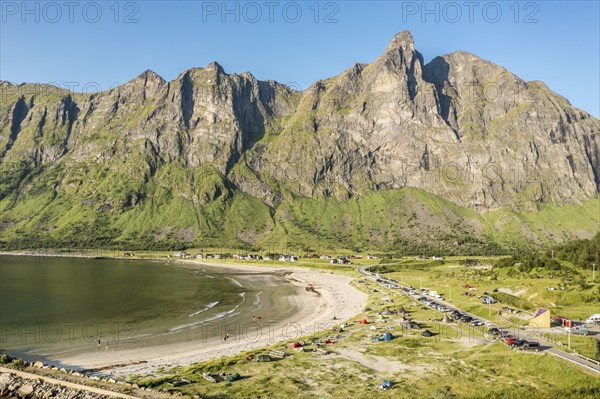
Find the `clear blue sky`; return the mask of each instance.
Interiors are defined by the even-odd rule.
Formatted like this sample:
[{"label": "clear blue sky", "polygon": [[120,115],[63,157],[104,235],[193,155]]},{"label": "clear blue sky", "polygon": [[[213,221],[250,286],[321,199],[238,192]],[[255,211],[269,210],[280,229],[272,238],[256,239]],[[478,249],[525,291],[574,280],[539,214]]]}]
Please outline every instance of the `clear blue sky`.
[{"label": "clear blue sky", "polygon": [[123,1],[114,6],[115,1],[76,1],[73,7],[66,1],[30,2],[0,0],[0,79],[15,82],[53,82],[66,86],[109,88],[113,83],[124,83],[150,68],[169,81],[190,67],[203,67],[212,61],[218,61],[229,74],[250,71],[260,79],[270,79],[304,88],[318,80],[338,74],[356,62],[371,62],[383,51],[395,33],[407,29],[412,32],[418,49],[426,60],[457,50],[465,50],[503,66],[527,80],[543,80],[553,90],[565,96],[575,105],[598,117],[600,113],[600,1],[527,1],[517,3],[513,1],[473,1],[473,6],[467,6],[463,0],[452,2],[427,2],[424,9],[422,1],[322,1],[315,7],[315,1],[271,1],[239,2],[203,1]]}]

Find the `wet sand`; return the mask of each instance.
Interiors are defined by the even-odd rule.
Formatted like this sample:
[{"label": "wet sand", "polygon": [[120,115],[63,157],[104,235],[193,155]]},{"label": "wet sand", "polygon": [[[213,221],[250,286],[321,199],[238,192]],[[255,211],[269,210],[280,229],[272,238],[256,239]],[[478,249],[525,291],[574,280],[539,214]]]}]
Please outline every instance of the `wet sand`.
[{"label": "wet sand", "polygon": [[[283,298],[274,295],[261,299],[261,305],[267,308],[270,313],[285,316],[252,321],[252,316],[248,316],[248,323],[224,324],[217,321],[203,325],[200,338],[194,341],[150,346],[114,351],[99,351],[93,354],[76,354],[62,358],[62,363],[81,369],[96,369],[99,374],[117,376],[131,374],[147,374],[155,372],[162,367],[166,368],[186,365],[262,347],[281,341],[290,340],[326,330],[360,313],[366,304],[367,295],[349,285],[352,278],[328,272],[303,268],[221,264],[217,263],[205,263],[194,260],[181,260],[182,266],[226,271],[233,273],[247,274],[284,273],[287,280],[296,287],[296,294]],[[229,339],[224,340],[225,334],[229,334]]]}]

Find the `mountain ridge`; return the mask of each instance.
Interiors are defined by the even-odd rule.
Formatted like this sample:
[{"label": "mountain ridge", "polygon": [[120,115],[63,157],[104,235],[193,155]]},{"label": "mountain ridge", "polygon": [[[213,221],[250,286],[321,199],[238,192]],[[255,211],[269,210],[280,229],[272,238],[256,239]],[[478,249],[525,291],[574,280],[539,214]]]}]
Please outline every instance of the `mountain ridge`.
[{"label": "mountain ridge", "polygon": [[[90,231],[101,221],[114,237],[107,241],[141,242],[151,246],[167,237],[170,243],[228,242],[232,245],[256,245],[273,240],[315,241],[315,237],[328,236],[331,243],[348,241],[357,246],[383,245],[389,247],[437,233],[433,241],[443,243],[473,240],[480,247],[490,244],[508,248],[494,237],[512,235],[503,226],[489,228],[484,214],[507,211],[520,239],[541,242],[592,235],[597,229],[593,217],[580,229],[552,225],[537,232],[519,213],[535,214],[543,206],[586,206],[597,199],[600,186],[600,122],[538,82],[526,82],[504,68],[461,50],[436,58],[425,64],[409,31],[397,33],[381,56],[369,64],[355,64],[337,76],[318,81],[302,92],[273,81],[261,81],[248,72],[228,75],[216,61],[203,68],[189,68],[169,83],[150,69],[114,89],[91,94],[73,93],[58,88],[28,92],[29,86],[0,85],[0,156],[4,173],[0,180],[0,241],[14,246],[23,236],[50,237],[60,246],[60,236],[74,236],[73,224],[88,226]],[[348,209],[339,216],[350,235],[336,239],[332,226],[316,228],[321,223],[296,209],[307,200],[315,213],[324,204],[335,210]],[[380,219],[367,233],[364,213],[375,199],[395,220]],[[378,229],[387,233],[373,242],[368,236]]]}]

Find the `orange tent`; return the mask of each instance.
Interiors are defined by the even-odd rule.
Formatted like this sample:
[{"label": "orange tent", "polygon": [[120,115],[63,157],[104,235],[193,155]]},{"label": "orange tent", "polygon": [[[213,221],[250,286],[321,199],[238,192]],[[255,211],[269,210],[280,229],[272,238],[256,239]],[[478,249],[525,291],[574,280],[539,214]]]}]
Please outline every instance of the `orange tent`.
[{"label": "orange tent", "polygon": [[367,320],[365,319],[363,319],[358,322],[361,324],[369,324]]}]

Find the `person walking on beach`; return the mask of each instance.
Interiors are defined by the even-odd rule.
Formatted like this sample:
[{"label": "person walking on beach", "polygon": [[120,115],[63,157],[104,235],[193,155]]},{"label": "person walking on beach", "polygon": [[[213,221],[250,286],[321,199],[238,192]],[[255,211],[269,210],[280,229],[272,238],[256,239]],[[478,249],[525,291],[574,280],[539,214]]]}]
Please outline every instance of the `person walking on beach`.
[{"label": "person walking on beach", "polygon": [[101,345],[101,341],[99,338],[97,342],[98,346],[98,351],[100,351]]},{"label": "person walking on beach", "polygon": [[108,351],[109,345],[108,340],[106,343],[106,351]]}]

